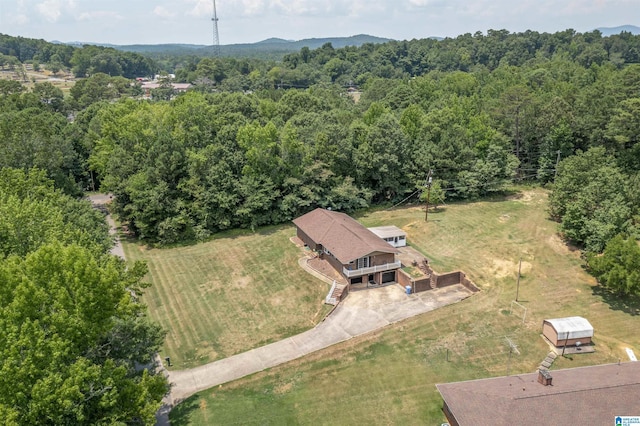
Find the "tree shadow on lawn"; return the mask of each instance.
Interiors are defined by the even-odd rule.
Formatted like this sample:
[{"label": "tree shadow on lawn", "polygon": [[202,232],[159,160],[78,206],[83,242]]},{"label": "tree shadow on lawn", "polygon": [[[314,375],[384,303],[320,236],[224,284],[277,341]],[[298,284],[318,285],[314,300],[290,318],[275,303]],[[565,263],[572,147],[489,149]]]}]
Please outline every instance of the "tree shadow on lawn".
[{"label": "tree shadow on lawn", "polygon": [[592,288],[593,295],[601,297],[603,301],[609,305],[610,309],[624,312],[633,316],[639,315],[640,305],[640,297],[631,295],[627,296],[621,296],[612,292],[600,285],[597,285]]},{"label": "tree shadow on lawn", "polygon": [[196,393],[180,403],[174,407],[172,409],[169,415],[171,425],[184,425],[191,424],[192,420],[191,417],[194,412],[199,409],[199,405],[198,400],[199,394]]},{"label": "tree shadow on lawn", "polygon": [[152,241],[141,239],[132,234],[128,235],[121,235],[120,240],[132,244],[143,245],[148,249],[170,249],[195,246],[204,243],[210,242],[215,240],[234,239],[245,236],[259,235],[266,236],[274,234],[281,230],[291,226],[290,222],[285,224],[269,225],[259,227],[254,230],[247,228],[236,228],[217,232],[203,239],[188,239],[173,243],[164,244]]}]

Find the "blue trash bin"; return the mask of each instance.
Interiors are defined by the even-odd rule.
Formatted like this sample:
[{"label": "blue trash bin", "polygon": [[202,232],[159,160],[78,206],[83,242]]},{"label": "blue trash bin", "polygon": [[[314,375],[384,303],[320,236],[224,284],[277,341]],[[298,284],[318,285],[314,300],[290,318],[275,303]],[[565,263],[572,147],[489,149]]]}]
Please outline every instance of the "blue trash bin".
[{"label": "blue trash bin", "polygon": [[406,286],[405,289],[407,295],[410,295],[412,292],[412,287],[410,286]]}]

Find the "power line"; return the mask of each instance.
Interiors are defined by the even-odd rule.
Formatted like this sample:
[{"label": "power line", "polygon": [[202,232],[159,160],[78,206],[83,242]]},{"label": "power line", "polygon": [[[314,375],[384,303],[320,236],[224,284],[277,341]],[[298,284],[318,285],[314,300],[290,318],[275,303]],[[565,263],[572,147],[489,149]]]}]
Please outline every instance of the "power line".
[{"label": "power line", "polygon": [[[457,191],[459,190],[478,187],[483,186],[488,187],[492,185],[504,183],[504,179],[487,182],[480,182],[476,184],[460,185],[446,188],[442,188],[442,191],[447,192]],[[405,198],[401,201],[395,204],[387,209],[388,210],[395,208],[404,203],[414,196],[419,192],[423,192],[425,190],[422,188],[418,188],[418,189]],[[513,181],[519,181],[524,180],[529,178],[533,178],[537,177],[537,174],[524,175],[526,176],[517,177],[510,179]]]},{"label": "power line", "polygon": [[401,201],[390,207],[386,210],[390,210],[396,207],[405,202],[419,192],[423,191],[422,190],[422,188],[419,188],[410,195]]}]

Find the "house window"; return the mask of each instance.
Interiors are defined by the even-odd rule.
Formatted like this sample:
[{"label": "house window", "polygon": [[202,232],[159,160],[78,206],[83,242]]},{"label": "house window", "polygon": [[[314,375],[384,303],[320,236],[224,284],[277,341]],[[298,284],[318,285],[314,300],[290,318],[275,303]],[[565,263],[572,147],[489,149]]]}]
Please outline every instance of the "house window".
[{"label": "house window", "polygon": [[362,258],[359,258],[357,261],[357,269],[361,269],[369,267],[370,263],[370,257],[366,257]]}]

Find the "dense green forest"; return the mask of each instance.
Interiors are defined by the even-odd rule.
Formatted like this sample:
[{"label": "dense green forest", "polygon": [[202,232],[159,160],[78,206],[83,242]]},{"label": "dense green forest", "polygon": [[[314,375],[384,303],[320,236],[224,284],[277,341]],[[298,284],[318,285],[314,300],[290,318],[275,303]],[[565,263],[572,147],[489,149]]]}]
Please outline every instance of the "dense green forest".
[{"label": "dense green forest", "polygon": [[[149,67],[175,72],[177,81],[192,82],[193,90],[177,97],[168,84],[153,100],[139,100],[140,87],[118,74],[123,65],[110,75],[102,72],[116,61],[106,59],[99,68],[90,66],[96,57],[125,54],[111,49],[88,46],[71,50],[64,59],[80,75],[85,75],[66,97],[44,83],[27,92],[18,82],[0,82],[1,167],[40,168],[65,192],[76,195],[84,188],[108,190],[115,194],[114,210],[139,238],[164,244],[202,239],[220,230],[285,222],[317,206],[352,211],[370,206],[416,200],[429,171],[448,199],[472,199],[503,190],[508,183],[521,180],[554,185],[551,214],[557,218],[566,237],[591,252],[601,253],[609,240],[619,233],[635,237],[639,201],[635,190],[640,162],[637,144],[640,125],[640,37],[625,33],[604,38],[599,32],[517,33],[492,29],[486,33],[466,34],[455,38],[396,41],[335,49],[329,42],[316,50],[303,48],[278,62],[250,59],[177,57],[159,63],[149,60]],[[22,60],[42,58],[57,45],[3,36],[0,50]]]},{"label": "dense green forest", "polygon": [[4,68],[5,65],[14,67],[19,64],[33,64],[37,69],[42,65],[54,72],[64,69],[71,69],[76,77],[85,77],[97,73],[103,73],[113,76],[122,76],[126,78],[131,78],[152,76],[158,69],[154,61],[136,53],[119,51],[113,48],[87,45],[79,48],[63,44],[54,44],[41,40],[16,37],[0,34],[0,68]]},{"label": "dense green forest", "polygon": [[[438,199],[468,200],[502,192],[515,181],[550,186],[550,213],[567,239],[583,248],[591,271],[609,290],[625,295],[640,294],[640,250],[637,245],[640,196],[640,37],[625,33],[607,38],[596,32],[582,34],[569,30],[553,34],[492,31],[442,40],[415,40],[335,49],[331,44],[286,55],[281,62],[231,58],[171,57],[156,61],[136,54],[91,46],[76,48],[17,37],[0,36],[0,67],[9,71],[27,64],[71,69],[81,78],[67,95],[50,83],[36,83],[28,88],[16,80],[0,80],[0,330],[0,416],[8,424],[47,424],[150,423],[168,386],[165,379],[137,366],[148,363],[164,338],[161,329],[147,320],[137,298],[143,289],[144,265],[129,266],[107,254],[111,243],[102,216],[78,199],[85,190],[112,191],[114,211],[136,236],[150,243],[168,244],[205,239],[219,230],[283,223],[318,206],[349,212],[373,206],[390,206],[419,200],[430,172]],[[177,80],[192,83],[192,91],[175,94],[168,80],[146,100],[133,78],[160,70],[175,72]]]}]

